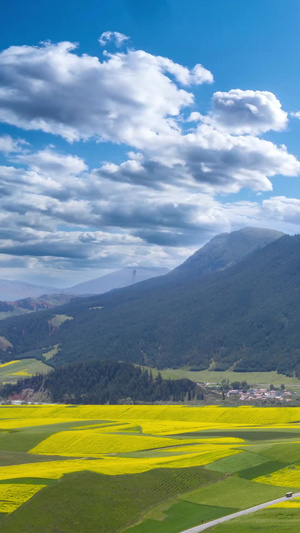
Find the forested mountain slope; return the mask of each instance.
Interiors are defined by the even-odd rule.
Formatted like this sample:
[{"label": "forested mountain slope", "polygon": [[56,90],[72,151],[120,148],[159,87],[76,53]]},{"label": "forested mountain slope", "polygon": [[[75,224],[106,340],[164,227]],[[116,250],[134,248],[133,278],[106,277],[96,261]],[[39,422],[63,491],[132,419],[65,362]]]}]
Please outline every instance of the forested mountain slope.
[{"label": "forested mountain slope", "polygon": [[300,236],[284,236],[250,256],[235,266],[199,279],[157,288],[147,282],[92,298],[74,300],[58,309],[74,320],[67,320],[57,329],[49,329],[49,322],[54,312],[44,312],[3,321],[0,325],[0,334],[8,339],[13,345],[12,353],[3,352],[2,358],[8,360],[25,351],[52,345],[60,344],[60,351],[47,363],[58,365],[88,358],[110,358],[152,365],[162,368],[187,364],[207,369],[213,359],[217,368],[224,369],[235,365],[236,370],[278,370],[282,372],[300,372]]},{"label": "forested mountain slope", "polygon": [[191,256],[181,265],[172,271],[168,276],[178,280],[183,280],[194,278],[198,278],[210,273],[227,268],[236,264],[248,256],[252,253],[283,236],[284,233],[274,230],[262,228],[247,227],[240,230],[229,233],[223,233],[216,236]]}]

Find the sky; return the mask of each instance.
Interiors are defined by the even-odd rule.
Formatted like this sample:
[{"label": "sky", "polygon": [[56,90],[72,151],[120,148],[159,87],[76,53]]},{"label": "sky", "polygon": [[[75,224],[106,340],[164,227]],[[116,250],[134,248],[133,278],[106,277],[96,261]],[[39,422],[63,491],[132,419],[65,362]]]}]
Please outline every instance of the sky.
[{"label": "sky", "polygon": [[61,287],[67,287],[123,267],[154,266],[174,268],[217,233],[234,231],[246,226],[272,228],[292,234],[299,233],[300,211],[300,98],[299,93],[300,65],[300,4],[298,0],[184,0],[52,0],[48,2],[11,0],[0,3],[0,279],[15,279]]}]

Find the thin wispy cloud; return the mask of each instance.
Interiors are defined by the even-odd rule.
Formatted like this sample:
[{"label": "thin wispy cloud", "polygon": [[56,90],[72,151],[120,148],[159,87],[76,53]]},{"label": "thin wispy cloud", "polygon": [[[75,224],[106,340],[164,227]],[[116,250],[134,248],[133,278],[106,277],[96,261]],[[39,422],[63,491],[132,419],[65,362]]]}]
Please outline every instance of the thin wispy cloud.
[{"label": "thin wispy cloud", "polygon": [[105,46],[109,42],[113,42],[117,47],[121,47],[125,42],[129,40],[129,37],[125,35],[122,33],[114,31],[107,31],[102,33],[99,39],[99,42],[101,46]]}]

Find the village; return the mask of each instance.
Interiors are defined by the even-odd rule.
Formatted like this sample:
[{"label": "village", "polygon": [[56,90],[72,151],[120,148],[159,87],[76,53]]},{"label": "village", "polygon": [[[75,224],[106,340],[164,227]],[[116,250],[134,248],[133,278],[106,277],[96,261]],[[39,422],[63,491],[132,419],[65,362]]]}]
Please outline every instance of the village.
[{"label": "village", "polygon": [[223,380],[222,383],[214,383],[208,382],[199,384],[214,393],[222,396],[222,400],[244,402],[261,402],[266,403],[283,402],[285,403],[295,401],[297,393],[285,389],[285,385],[283,384],[278,388],[271,384],[269,387],[270,388],[250,385],[246,381],[240,382],[236,381],[231,383],[227,380]]},{"label": "village", "polygon": [[240,401],[244,401],[261,400],[271,399],[288,402],[292,402],[292,392],[284,390],[278,390],[262,388],[257,389],[253,388],[245,391],[238,389],[232,389],[227,392],[227,397],[237,396]]}]

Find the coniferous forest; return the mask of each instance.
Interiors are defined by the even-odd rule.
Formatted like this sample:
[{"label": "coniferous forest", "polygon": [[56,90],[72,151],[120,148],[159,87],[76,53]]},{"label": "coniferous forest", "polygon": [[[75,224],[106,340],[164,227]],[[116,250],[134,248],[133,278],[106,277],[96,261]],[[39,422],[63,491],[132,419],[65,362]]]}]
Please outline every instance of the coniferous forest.
[{"label": "coniferous forest", "polygon": [[[300,236],[284,236],[252,254],[234,266],[202,277],[178,282],[168,275],[90,298],[78,298],[54,310],[4,320],[0,324],[0,334],[14,346],[0,353],[3,362],[22,357],[43,357],[42,350],[55,345],[59,346],[57,353],[47,363],[55,367],[82,360],[95,359],[116,359],[159,368],[176,367],[191,365],[200,369],[208,368],[213,360],[216,369],[224,370],[234,366],[235,371],[269,371],[276,370],[282,373],[300,375],[299,361],[300,331],[298,326],[300,309]],[[54,327],[53,318],[57,314],[71,318]]]},{"label": "coniferous forest", "polygon": [[155,378],[148,371],[129,363],[122,363],[115,361],[88,361],[69,365],[55,369],[47,375],[38,375],[18,381],[17,385],[6,385],[0,393],[5,397],[15,394],[19,394],[26,389],[31,389],[35,392],[47,392],[50,401],[59,403],[90,404],[110,404],[123,403],[168,401],[180,402],[193,399],[197,394],[197,399],[201,399],[201,392],[195,383],[187,379],[173,380],[164,380],[159,373]]}]

